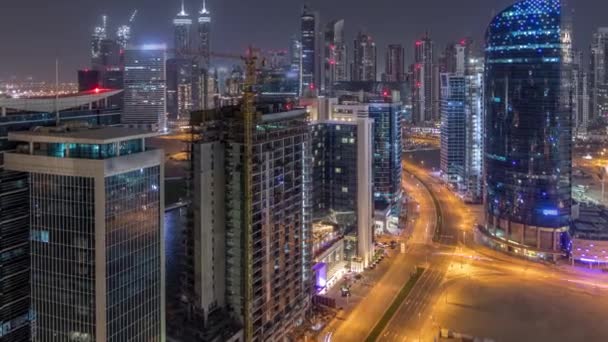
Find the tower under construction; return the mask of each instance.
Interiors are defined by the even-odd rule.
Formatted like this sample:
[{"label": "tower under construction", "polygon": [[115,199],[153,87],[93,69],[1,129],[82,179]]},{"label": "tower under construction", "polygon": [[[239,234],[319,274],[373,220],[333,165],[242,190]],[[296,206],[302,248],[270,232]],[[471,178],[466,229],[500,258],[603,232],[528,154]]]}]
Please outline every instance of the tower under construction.
[{"label": "tower under construction", "polygon": [[311,261],[310,230],[311,214],[310,139],[308,114],[304,108],[295,108],[293,100],[284,98],[261,98],[254,95],[255,61],[250,57],[246,62],[248,72],[241,106],[192,113],[191,120],[193,139],[191,152],[192,170],[191,208],[185,237],[186,257],[182,300],[185,304],[185,321],[191,328],[181,329],[181,333],[196,336],[196,340],[212,340],[216,338],[233,341],[275,341],[289,337],[295,327],[303,323],[310,296]]}]

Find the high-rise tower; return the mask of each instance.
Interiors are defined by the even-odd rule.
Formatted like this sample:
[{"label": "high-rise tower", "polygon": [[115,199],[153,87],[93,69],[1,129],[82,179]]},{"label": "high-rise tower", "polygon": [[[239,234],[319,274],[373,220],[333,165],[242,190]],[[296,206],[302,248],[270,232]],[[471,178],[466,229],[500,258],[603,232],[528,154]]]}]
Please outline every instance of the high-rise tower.
[{"label": "high-rise tower", "polygon": [[354,53],[353,66],[351,74],[353,81],[376,81],[377,66],[376,53],[376,45],[372,37],[368,34],[360,31],[354,43]]},{"label": "high-rise tower", "polygon": [[206,5],[206,0],[203,0],[203,4],[202,8],[199,12],[198,21],[198,32],[197,43],[198,53],[201,59],[201,63],[200,64],[202,68],[208,70],[210,66],[210,43],[211,21],[211,14]]},{"label": "high-rise tower", "polygon": [[31,283],[32,341],[165,341],[164,299],[165,291],[163,224],[164,206],[163,202],[164,156],[161,150],[146,149],[145,139],[155,133],[118,127],[42,129],[35,131],[9,132],[9,140],[18,143],[17,151],[5,155],[6,169],[28,173],[30,213]]},{"label": "high-rise tower", "polygon": [[129,48],[126,52],[125,73],[124,83],[125,85],[124,100],[124,111],[123,122],[130,125],[145,127],[161,130],[166,129],[166,46],[161,44],[152,44]]},{"label": "high-rise tower", "polygon": [[191,52],[191,40],[190,33],[192,25],[192,20],[189,15],[185,10],[184,5],[184,1],[182,0],[181,5],[181,10],[173,21],[174,29],[174,45],[175,53],[176,57],[183,57]]},{"label": "high-rise tower", "polygon": [[301,65],[300,90],[300,95],[312,95],[316,93],[319,86],[317,75],[319,72],[319,66],[317,62],[319,58],[318,42],[319,26],[319,18],[318,13],[312,11],[306,6],[304,6],[301,18],[301,55],[302,61]]},{"label": "high-rise tower", "polygon": [[594,33],[591,48],[590,89],[591,95],[591,117],[596,117],[602,115],[606,115],[608,112],[608,27],[601,27]]},{"label": "high-rise tower", "polygon": [[[486,33],[486,64],[485,79],[486,131],[485,158],[487,187],[485,197],[487,238],[498,245],[531,256],[553,258],[561,253],[561,237],[568,229],[571,212],[572,122],[570,69],[571,53],[567,22],[564,18],[565,10],[561,0],[522,0],[501,12],[491,21]],[[521,31],[521,22],[528,23],[525,33]]]},{"label": "high-rise tower", "polygon": [[412,66],[412,107],[413,105],[412,120],[417,123],[420,123],[433,120],[437,113],[434,113],[435,101],[439,98],[436,88],[436,80],[434,66],[434,43],[427,34],[423,39],[416,41],[415,46],[415,60]]},{"label": "high-rise tower", "polygon": [[386,53],[385,73],[383,75],[383,81],[390,82],[401,82],[405,81],[404,58],[404,49],[402,45],[396,44],[392,44],[388,46]]},{"label": "high-rise tower", "polygon": [[324,92],[329,94],[332,92],[333,86],[336,82],[347,81],[347,48],[344,36],[344,20],[337,20],[329,23],[326,27],[324,41],[324,80],[322,86]]}]

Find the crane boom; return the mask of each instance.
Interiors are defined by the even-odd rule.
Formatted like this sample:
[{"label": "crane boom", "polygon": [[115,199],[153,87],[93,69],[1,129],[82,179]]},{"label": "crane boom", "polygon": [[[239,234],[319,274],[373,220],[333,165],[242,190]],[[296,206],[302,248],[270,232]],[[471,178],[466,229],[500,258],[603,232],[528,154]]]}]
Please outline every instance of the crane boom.
[{"label": "crane boom", "polygon": [[138,12],[138,11],[139,10],[135,9],[130,17],[129,22],[129,23],[133,23],[136,16]]}]

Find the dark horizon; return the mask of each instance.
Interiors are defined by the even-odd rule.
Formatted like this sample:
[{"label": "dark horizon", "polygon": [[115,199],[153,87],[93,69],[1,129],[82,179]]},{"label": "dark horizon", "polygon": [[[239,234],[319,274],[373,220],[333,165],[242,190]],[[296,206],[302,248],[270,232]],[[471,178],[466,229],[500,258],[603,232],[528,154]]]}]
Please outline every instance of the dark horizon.
[{"label": "dark horizon", "polygon": [[[89,47],[92,30],[103,13],[109,16],[108,28],[113,36],[116,26],[126,23],[133,9],[139,10],[133,28],[133,42],[162,42],[172,46],[171,20],[179,10],[180,0],[172,0],[159,4],[151,0],[108,0],[103,2],[91,1],[55,0],[52,7],[40,5],[41,0],[23,0],[16,2],[5,2],[0,5],[0,10],[5,16],[0,22],[0,39],[4,44],[3,55],[0,61],[0,79],[32,77],[37,80],[54,80],[55,58],[60,60],[60,81],[75,81],[77,69],[90,67]],[[396,43],[405,46],[407,64],[412,58],[414,41],[427,31],[436,44],[436,54],[442,51],[447,43],[469,36],[474,39],[478,48],[482,48],[485,29],[494,14],[516,1],[512,0],[466,0],[456,3],[443,0],[411,1],[396,3],[390,0],[376,0],[372,8],[361,0],[336,0],[329,2],[314,0],[307,2],[320,13],[322,25],[332,19],[345,18],[346,37],[349,47],[348,56],[352,59],[352,42],[357,31],[363,29],[370,33],[378,46],[378,69],[383,71],[385,47],[389,44]],[[207,4],[212,16],[212,50],[218,52],[238,53],[250,44],[265,49],[287,48],[290,36],[299,32],[299,18],[304,1],[259,0],[256,5],[237,0],[208,0]],[[570,5],[574,8],[574,47],[584,52],[586,60],[593,30],[598,27],[608,25],[605,15],[608,11],[608,3],[599,3],[594,0],[578,0]],[[186,9],[192,16],[201,7],[202,1],[186,0]]]}]

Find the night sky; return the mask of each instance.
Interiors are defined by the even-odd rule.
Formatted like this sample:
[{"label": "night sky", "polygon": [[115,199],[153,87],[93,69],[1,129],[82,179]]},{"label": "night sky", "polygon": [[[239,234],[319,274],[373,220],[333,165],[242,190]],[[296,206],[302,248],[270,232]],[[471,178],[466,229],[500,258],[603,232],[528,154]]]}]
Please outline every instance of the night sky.
[{"label": "night sky", "polygon": [[[54,64],[57,57],[60,61],[62,82],[75,80],[77,68],[88,67],[90,36],[102,13],[109,15],[109,26],[113,34],[118,25],[125,23],[133,9],[137,8],[139,13],[133,28],[135,42],[161,42],[172,43],[171,21],[179,9],[180,0],[0,0],[0,78],[32,76],[40,80],[54,80]],[[390,43],[405,44],[407,61],[411,60],[413,41],[428,31],[441,50],[447,41],[455,41],[465,36],[471,36],[481,44],[485,28],[495,13],[512,4],[513,0],[311,0],[308,4],[320,11],[322,23],[338,18],[345,19],[346,37],[349,44],[349,59],[352,59],[350,46],[357,30],[363,28],[371,34],[377,42],[380,68],[384,63],[384,47]],[[264,48],[287,48],[289,36],[298,33],[300,12],[304,1],[296,0],[208,0],[208,8],[212,14],[212,50],[218,52],[242,52],[248,44]],[[587,52],[592,32],[598,26],[608,26],[608,0],[570,0],[575,12],[575,46]],[[186,0],[187,10],[191,15],[201,7],[202,0]]]}]

